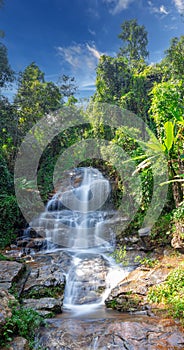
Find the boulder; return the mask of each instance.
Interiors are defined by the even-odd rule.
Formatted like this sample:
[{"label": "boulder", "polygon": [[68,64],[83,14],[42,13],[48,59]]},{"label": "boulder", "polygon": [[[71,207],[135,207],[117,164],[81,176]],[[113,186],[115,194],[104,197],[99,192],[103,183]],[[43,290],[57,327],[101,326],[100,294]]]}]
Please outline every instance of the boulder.
[{"label": "boulder", "polygon": [[24,287],[22,294],[23,298],[34,298],[38,299],[44,297],[59,297],[63,296],[65,283],[65,277],[63,273],[58,265],[53,263],[49,264],[49,265],[43,262],[30,262],[29,265],[31,270],[27,280]]},{"label": "boulder", "polygon": [[149,312],[150,306],[149,306],[146,298],[149,287],[159,284],[165,281],[167,277],[171,270],[169,266],[159,265],[152,269],[141,266],[132,271],[132,272],[113,289],[108,297],[105,302],[107,307],[113,308],[119,311],[127,312],[131,312],[148,310],[148,314]]},{"label": "boulder", "polygon": [[31,308],[38,312],[41,316],[45,316],[50,314],[51,313],[61,313],[61,308],[63,304],[63,299],[62,297],[57,299],[47,297],[49,298],[31,299],[24,299],[22,303],[24,308]]},{"label": "boulder", "polygon": [[6,289],[9,290],[12,286],[14,282],[18,281],[25,270],[25,265],[21,263],[14,261],[0,261],[1,274],[0,277],[0,288]]}]

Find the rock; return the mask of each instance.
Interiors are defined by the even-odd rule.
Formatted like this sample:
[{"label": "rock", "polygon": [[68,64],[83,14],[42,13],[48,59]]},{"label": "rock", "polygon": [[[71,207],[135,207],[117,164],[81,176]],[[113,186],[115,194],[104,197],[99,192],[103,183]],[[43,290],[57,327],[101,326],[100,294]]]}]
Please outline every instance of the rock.
[{"label": "rock", "polygon": [[30,248],[35,250],[38,251],[42,249],[44,247],[46,247],[47,243],[45,239],[43,238],[37,238],[33,239],[29,242],[26,244],[26,248]]},{"label": "rock", "polygon": [[26,338],[20,337],[15,337],[13,341],[9,342],[7,346],[2,348],[1,350],[8,350],[6,349],[11,350],[30,350],[30,349],[29,345],[28,340],[24,339]]},{"label": "rock", "polygon": [[30,238],[28,239],[18,239],[17,242],[17,246],[20,247],[26,247],[28,244],[30,240]]},{"label": "rock", "polygon": [[25,298],[35,298],[37,299],[43,297],[54,297],[56,296],[61,297],[64,292],[65,281],[65,277],[63,273],[57,264],[52,263],[48,265],[43,262],[31,262],[27,264],[30,266],[31,270],[30,274],[24,286],[22,296]]},{"label": "rock", "polygon": [[16,247],[16,249],[7,250],[2,254],[8,258],[11,258],[16,260],[16,261],[21,259],[22,258],[24,254],[22,250],[21,249],[21,248]]},{"label": "rock", "polygon": [[57,298],[59,299],[51,298],[41,298],[39,299],[27,299],[23,300],[23,303],[22,303],[25,308],[31,308],[37,311],[40,315],[45,316],[48,314],[53,313],[61,313],[61,308],[63,304],[63,298]]},{"label": "rock", "polygon": [[181,330],[174,322],[167,320],[162,321],[155,317],[139,316],[130,317],[123,315],[122,319],[117,316],[113,318],[98,319],[98,318],[87,320],[73,319],[54,319],[48,320],[48,325],[46,328],[42,328],[39,337],[39,345],[48,350],[55,350],[68,349],[73,350],[100,349],[106,350],[110,349],[133,350],[155,350],[159,349],[168,350],[178,350],[184,348],[184,336]]},{"label": "rock", "polygon": [[60,266],[60,267],[63,272],[64,270],[64,273],[68,273],[69,270],[71,266],[72,256],[68,253],[63,251],[59,254],[59,258],[57,254],[55,262]]},{"label": "rock", "polygon": [[47,210],[50,211],[58,211],[62,210],[66,208],[61,201],[61,200],[54,199],[56,200],[52,200],[48,203]]},{"label": "rock", "polygon": [[7,290],[1,289],[0,290],[0,327],[5,324],[5,321],[7,317],[11,317],[12,315],[12,314],[10,306],[10,302],[13,303],[15,302],[15,299],[13,295],[9,294]]},{"label": "rock", "polygon": [[118,286],[113,289],[108,297],[105,302],[106,306],[121,311],[128,312],[144,310],[147,308],[148,304],[146,298],[147,292],[149,288],[154,285],[160,284],[160,283],[165,281],[167,277],[170,272],[170,267],[164,266],[159,266],[152,269],[143,267],[139,267],[133,271],[122,281],[118,285]]},{"label": "rock", "polygon": [[41,238],[42,236],[38,234],[38,232],[33,229],[33,228],[29,226],[28,228],[24,230],[23,235],[23,237],[28,239],[29,238]]},{"label": "rock", "polygon": [[0,284],[0,288],[9,289],[11,288],[13,283],[19,280],[25,269],[25,265],[21,263],[13,261],[1,261],[0,263],[1,267]]}]

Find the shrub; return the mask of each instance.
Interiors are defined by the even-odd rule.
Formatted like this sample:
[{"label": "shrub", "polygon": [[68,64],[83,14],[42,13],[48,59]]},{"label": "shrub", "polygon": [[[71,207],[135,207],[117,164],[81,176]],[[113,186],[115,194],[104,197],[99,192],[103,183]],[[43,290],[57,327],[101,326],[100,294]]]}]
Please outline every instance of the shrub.
[{"label": "shrub", "polygon": [[148,295],[148,300],[149,300],[154,303],[163,303],[167,305],[168,306],[169,314],[173,316],[175,318],[179,318],[183,324],[184,322],[184,264],[180,264],[182,265],[175,269],[168,275],[167,280],[163,283],[155,287],[150,288]]},{"label": "shrub", "polygon": [[25,308],[21,307],[17,309],[16,307],[13,307],[12,312],[12,316],[6,319],[6,323],[3,327],[0,341],[0,345],[3,346],[8,342],[12,340],[14,336],[21,336],[25,338],[29,341],[31,349],[32,347],[33,349],[33,345],[35,334],[35,332],[44,322],[43,318],[34,310],[30,308]]},{"label": "shrub", "polygon": [[3,248],[11,243],[11,241],[15,238],[15,234],[14,234],[16,226],[18,226],[19,223],[20,225],[21,218],[19,209],[17,204],[16,197],[12,194],[1,194],[0,197],[0,215],[1,219],[0,224],[0,248]]}]

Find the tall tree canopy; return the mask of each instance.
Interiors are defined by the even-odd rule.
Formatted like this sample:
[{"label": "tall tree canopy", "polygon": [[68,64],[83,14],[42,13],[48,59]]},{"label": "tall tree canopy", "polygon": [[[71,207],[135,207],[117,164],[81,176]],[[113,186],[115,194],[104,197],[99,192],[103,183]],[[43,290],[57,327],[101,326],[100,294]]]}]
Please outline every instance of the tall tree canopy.
[{"label": "tall tree canopy", "polygon": [[14,100],[14,105],[16,106],[18,117],[19,127],[23,133],[29,130],[36,121],[43,116],[51,111],[54,111],[58,109],[62,106],[62,96],[60,92],[59,87],[52,82],[46,82],[44,78],[44,74],[34,62],[33,62],[20,74],[18,86],[18,90]]},{"label": "tall tree canopy", "polygon": [[120,47],[120,55],[126,56],[127,57],[129,61],[133,61],[144,60],[148,57],[147,44],[148,44],[147,33],[145,27],[138,24],[136,19],[131,19],[133,20],[125,21],[121,26],[121,30],[122,28],[121,34],[120,32],[119,37],[123,42],[123,47]]}]

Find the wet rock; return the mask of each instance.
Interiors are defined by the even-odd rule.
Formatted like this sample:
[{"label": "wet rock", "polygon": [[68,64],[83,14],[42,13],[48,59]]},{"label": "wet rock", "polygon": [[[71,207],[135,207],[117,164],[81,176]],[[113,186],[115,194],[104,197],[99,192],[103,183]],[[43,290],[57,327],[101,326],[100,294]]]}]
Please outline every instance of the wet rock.
[{"label": "wet rock", "polygon": [[[103,293],[106,287],[106,282],[105,282],[108,270],[109,270],[109,265],[107,261],[101,255],[86,254],[86,256],[81,254],[77,257],[82,260],[75,266],[71,269],[69,273],[67,287],[71,290],[75,291],[73,294],[72,304],[78,304],[91,303],[100,301],[102,293]],[[66,295],[68,292],[66,289]]]},{"label": "wet rock", "polygon": [[20,278],[23,273],[25,269],[25,265],[21,263],[13,261],[1,261],[0,263],[1,267],[0,284],[0,288],[9,289],[12,287],[13,282],[15,282]]},{"label": "wet rock", "polygon": [[11,258],[16,260],[16,261],[21,259],[22,258],[24,254],[21,248],[16,246],[17,247],[10,250],[7,250],[2,254],[8,258]]},{"label": "wet rock", "polygon": [[31,238],[22,239],[24,238],[20,239],[18,239],[17,242],[17,246],[20,247],[26,247],[31,239]]},{"label": "wet rock", "polygon": [[146,297],[149,287],[159,284],[165,281],[167,277],[171,270],[169,266],[159,266],[152,269],[144,267],[139,267],[133,271],[122,281],[113,289],[108,297],[105,302],[107,307],[113,308],[119,311],[129,312],[149,309],[148,303]]},{"label": "wet rock", "polygon": [[50,314],[51,313],[61,313],[61,308],[63,304],[63,297],[61,298],[56,299],[54,298],[49,298],[31,299],[24,299],[22,303],[25,308],[31,308],[37,311],[40,315],[45,316]]},{"label": "wet rock", "polygon": [[43,262],[30,262],[29,265],[31,270],[27,280],[24,286],[23,292],[22,294],[24,298],[35,298],[37,299],[43,297],[49,297],[62,296],[64,291],[65,282],[65,278],[63,273],[60,268],[57,264],[52,263],[48,265]]},{"label": "wet rock", "polygon": [[168,350],[184,349],[184,336],[181,330],[174,322],[167,320],[161,321],[157,318],[153,318],[144,316],[136,316],[132,317],[124,316],[122,320],[117,318],[112,319],[92,319],[88,320],[72,319],[54,319],[48,320],[48,327],[41,330],[39,337],[39,345],[47,348],[47,350],[62,350],[60,349],[81,350],[92,349],[96,350],[101,349],[106,350],[110,349],[133,350],[155,350],[159,349]]},{"label": "wet rock", "polygon": [[69,270],[71,266],[72,256],[68,253],[63,251],[63,252],[60,253],[58,258],[58,254],[57,254],[56,258],[55,262],[59,265],[61,269],[64,273],[68,273]]},{"label": "wet rock", "polygon": [[14,303],[15,301],[15,299],[13,295],[9,294],[7,290],[1,289],[0,290],[0,327],[5,324],[6,320],[7,317],[11,317],[12,315],[11,309],[10,307],[10,303]]},{"label": "wet rock", "polygon": [[8,350],[6,349],[11,350],[30,350],[30,349],[29,345],[28,340],[24,339],[26,338],[20,337],[15,337],[13,341],[9,342],[7,346],[2,348],[1,350]]},{"label": "wet rock", "polygon": [[23,237],[28,238],[40,238],[43,236],[39,235],[39,233],[31,227],[29,226],[28,228],[24,230],[23,235]]},{"label": "wet rock", "polygon": [[51,200],[48,205],[47,208],[48,211],[60,211],[66,208],[61,201],[62,200],[60,200],[54,199],[56,200]]},{"label": "wet rock", "polygon": [[30,248],[35,250],[38,251],[47,246],[47,243],[45,239],[43,238],[34,238],[36,239],[32,239],[28,244],[27,242],[26,248]]}]

